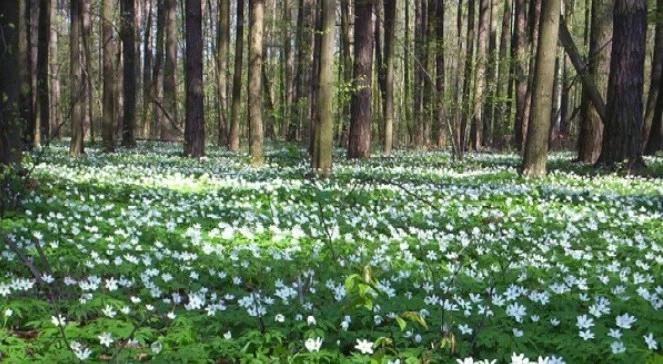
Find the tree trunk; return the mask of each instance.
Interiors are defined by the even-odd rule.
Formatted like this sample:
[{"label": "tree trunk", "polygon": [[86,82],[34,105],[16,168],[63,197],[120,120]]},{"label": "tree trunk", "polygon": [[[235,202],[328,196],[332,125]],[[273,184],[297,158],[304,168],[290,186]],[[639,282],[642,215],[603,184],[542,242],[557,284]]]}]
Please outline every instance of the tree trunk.
[{"label": "tree trunk", "polygon": [[198,158],[203,156],[205,152],[205,141],[203,91],[203,49],[202,26],[202,6],[200,0],[186,0],[186,70],[185,74],[186,104],[185,133],[184,153],[186,156]]},{"label": "tree trunk", "polygon": [[348,150],[348,158],[353,159],[362,158],[368,158],[370,153],[371,125],[371,99],[373,44],[373,30],[372,11],[373,5],[371,0],[356,0],[354,6],[355,11],[354,34],[354,81],[351,105],[351,120]]},{"label": "tree trunk", "polygon": [[552,96],[555,68],[555,64],[558,36],[561,4],[559,0],[546,0],[543,5],[540,22],[539,39],[537,44],[536,61],[534,71],[532,117],[528,130],[523,161],[522,172],[524,176],[533,177],[539,177],[545,175],[548,146],[548,136],[551,122]]},{"label": "tree trunk", "polygon": [[518,150],[522,150],[523,145],[527,128],[527,120],[525,116],[525,112],[527,101],[528,78],[527,74],[528,60],[528,49],[526,8],[526,0],[515,0],[514,49],[514,55],[516,86],[516,113],[514,127],[514,145]]},{"label": "tree trunk", "polygon": [[103,0],[101,21],[102,25],[103,61],[103,85],[102,120],[102,132],[103,148],[105,152],[114,152],[114,126],[116,118],[115,111],[115,75],[113,67],[113,58],[115,54],[113,35],[113,24],[112,24],[114,0]]},{"label": "tree trunk", "polygon": [[326,177],[330,175],[332,166],[333,136],[333,112],[332,108],[333,98],[333,77],[335,25],[335,16],[336,0],[321,0],[322,18],[320,32],[320,54],[318,80],[317,102],[318,124],[316,128],[313,158],[312,159],[312,168],[320,175]]},{"label": "tree trunk", "polygon": [[[659,93],[659,95],[653,117],[652,124],[649,134],[648,139],[644,152],[648,155],[655,155],[657,151],[663,149],[663,122],[662,124],[663,116],[663,97]],[[663,86],[663,78],[661,78],[659,88]]]},{"label": "tree trunk", "polygon": [[480,150],[483,138],[482,134],[483,128],[483,107],[485,99],[484,94],[486,86],[486,74],[487,54],[490,19],[489,0],[479,0],[479,20],[476,63],[476,70],[474,74],[475,79],[474,90],[474,99],[471,129],[471,146],[474,151]]},{"label": "tree trunk", "polygon": [[[610,59],[612,40],[613,10],[614,0],[592,0],[592,8],[590,41],[589,60],[589,72],[599,91],[604,99],[607,91],[610,68]],[[599,157],[601,149],[603,126],[601,119],[594,105],[589,98],[586,88],[583,88],[583,103],[581,107],[581,126],[578,141],[578,160],[585,163],[595,163]]]},{"label": "tree trunk", "polygon": [[123,68],[123,113],[122,146],[130,148],[135,147],[136,143],[134,133],[136,122],[136,89],[137,85],[136,78],[136,53],[135,41],[136,37],[135,32],[135,0],[122,0],[122,34]]},{"label": "tree trunk", "polygon": [[[351,27],[350,0],[340,0],[341,16],[341,33],[340,37],[341,47],[340,45],[341,55],[342,75],[343,87],[349,87],[352,83],[353,62],[352,61],[351,44],[352,40],[351,35]],[[339,141],[339,145],[343,147],[347,147],[349,129],[350,109],[350,103],[345,90],[341,95],[341,102],[339,102],[339,123],[340,130]],[[406,67],[403,72],[409,72]]]},{"label": "tree trunk", "polygon": [[615,0],[613,27],[613,40],[608,87],[607,118],[603,134],[602,151],[597,163],[610,167],[627,160],[627,169],[641,168],[644,164],[642,157],[642,137],[643,109],[642,103],[645,50],[646,49],[647,7],[646,0]]},{"label": "tree trunk", "polygon": [[19,50],[19,33],[20,21],[23,17],[18,1],[0,1],[0,32],[3,36],[3,40],[0,44],[0,165],[20,164],[21,158],[21,126],[19,100],[19,85],[22,81],[20,75],[17,71],[22,68]]},{"label": "tree trunk", "polygon": [[162,109],[163,105],[163,72],[164,50],[164,29],[165,17],[164,0],[157,0],[157,24],[156,43],[155,56],[152,73],[152,91],[151,89],[152,100],[150,100],[151,106],[155,120],[151,129],[151,137],[155,138],[160,137],[160,132],[164,126],[163,123],[165,122]]},{"label": "tree trunk", "polygon": [[95,137],[94,120],[93,116],[94,102],[92,82],[92,60],[90,46],[91,31],[90,8],[91,4],[87,1],[83,1],[81,4],[81,20],[82,22],[81,37],[84,61],[83,77],[84,97],[85,101],[84,114],[84,134],[86,137],[89,135],[91,143],[95,143]]},{"label": "tree trunk", "polygon": [[389,156],[391,153],[393,141],[394,105],[394,65],[395,49],[394,45],[395,41],[395,24],[397,4],[397,0],[385,0],[384,9],[384,65],[385,69],[384,90],[383,115],[384,121],[384,135],[383,154]]},{"label": "tree trunk", "polygon": [[228,116],[227,77],[229,73],[227,72],[228,64],[229,47],[230,39],[230,0],[220,0],[218,12],[217,39],[216,59],[217,73],[216,71],[219,109],[219,113],[217,121],[218,140],[217,141],[218,145],[228,145]]},{"label": "tree trunk", "polygon": [[152,43],[151,33],[152,27],[152,17],[153,9],[152,0],[146,0],[147,2],[145,15],[145,23],[143,41],[143,91],[142,124],[142,136],[145,138],[149,138],[152,132],[152,123],[154,116],[152,113],[152,108],[150,107],[155,96],[152,92],[154,88],[152,83],[157,81],[152,79],[152,70],[153,52],[151,47]]},{"label": "tree trunk", "polygon": [[34,144],[37,129],[36,120],[34,115],[33,100],[32,45],[31,26],[30,22],[32,10],[31,0],[19,0],[20,11],[19,28],[19,41],[18,45],[19,63],[22,66],[18,68],[20,82],[19,95],[19,105],[21,118],[25,126],[23,128],[23,141],[25,149],[31,149]]},{"label": "tree trunk", "polygon": [[70,156],[76,157],[84,153],[84,132],[83,123],[84,101],[84,88],[82,74],[80,36],[81,26],[81,7],[80,0],[70,0],[70,39],[69,43],[70,51],[70,119],[71,127]]},{"label": "tree trunk", "polygon": [[176,81],[177,59],[177,0],[165,0],[165,50],[166,56],[164,65],[163,86],[163,112],[165,121],[162,123],[162,127],[160,131],[161,139],[166,140],[173,140],[176,136],[176,129],[178,117],[177,108],[177,85]]},{"label": "tree trunk", "polygon": [[504,144],[504,135],[511,117],[510,107],[511,103],[511,95],[508,91],[508,85],[510,84],[511,62],[508,51],[509,47],[508,44],[511,33],[512,9],[512,0],[504,0],[504,12],[502,22],[499,49],[496,63],[497,67],[498,79],[496,87],[496,109],[493,126],[494,125],[492,144],[495,148]]},{"label": "tree trunk", "polygon": [[474,116],[470,115],[469,105],[470,107],[472,77],[474,65],[474,41],[475,35],[474,28],[475,0],[468,0],[468,17],[466,39],[465,41],[466,47],[464,72],[463,89],[463,95],[461,100],[462,104],[462,111],[460,131],[459,149],[462,155],[466,149],[467,131],[467,121]]},{"label": "tree trunk", "polygon": [[249,34],[249,64],[248,105],[249,135],[249,149],[251,160],[253,165],[260,165],[263,161],[263,140],[262,101],[262,73],[264,13],[264,0],[249,0],[249,17],[250,21]]},{"label": "tree trunk", "polygon": [[235,152],[239,150],[240,137],[239,134],[239,128],[241,105],[241,101],[243,50],[244,9],[244,0],[237,0],[237,10],[235,52],[232,96],[231,117],[231,122],[229,136],[229,149]]},{"label": "tree trunk", "polygon": [[444,27],[445,5],[444,0],[436,0],[435,17],[436,67],[436,76],[435,80],[436,92],[435,119],[435,125],[433,131],[433,143],[435,147],[443,147],[445,143],[446,112],[445,105],[445,59],[444,54],[445,50],[444,43]]},{"label": "tree trunk", "polygon": [[50,111],[49,98],[50,94],[49,81],[49,49],[51,16],[50,12],[51,8],[50,0],[39,0],[39,7],[38,42],[37,69],[37,122],[40,128],[40,133],[36,134],[41,136],[40,140],[36,138],[34,141],[35,146],[39,146],[43,142],[47,141],[50,131]]},{"label": "tree trunk", "polygon": [[60,106],[60,65],[57,60],[58,48],[57,15],[58,8],[57,3],[59,2],[51,0],[51,16],[53,20],[50,29],[50,40],[49,45],[50,47],[49,54],[52,55],[53,60],[49,62],[51,89],[50,103],[51,107],[50,115],[51,123],[49,127],[49,137],[55,137],[59,136],[59,132],[62,124],[62,120]]},{"label": "tree trunk", "polygon": [[646,153],[647,151],[647,146],[652,127],[654,120],[656,108],[660,94],[661,79],[663,75],[663,0],[657,0],[656,9],[656,25],[654,45],[654,52],[651,65],[651,69],[649,90],[645,110],[643,133],[643,140]]}]

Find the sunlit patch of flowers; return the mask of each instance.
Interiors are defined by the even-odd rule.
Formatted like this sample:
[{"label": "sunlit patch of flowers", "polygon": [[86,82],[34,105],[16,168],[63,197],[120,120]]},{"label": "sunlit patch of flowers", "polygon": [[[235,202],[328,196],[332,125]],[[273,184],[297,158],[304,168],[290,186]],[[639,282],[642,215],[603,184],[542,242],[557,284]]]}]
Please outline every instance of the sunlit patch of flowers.
[{"label": "sunlit patch of flowers", "polygon": [[[0,356],[22,361],[66,362],[96,360],[175,362],[261,360],[308,362],[338,362],[344,359],[398,363],[425,358],[433,362],[484,363],[563,363],[619,361],[640,362],[660,357],[663,328],[663,178],[593,175],[570,162],[572,155],[558,153],[551,158],[552,173],[543,180],[523,180],[517,174],[518,156],[477,154],[457,163],[443,152],[398,153],[392,158],[376,158],[360,163],[335,160],[334,177],[327,182],[308,179],[308,164],[288,148],[269,150],[265,167],[249,168],[245,157],[212,148],[207,158],[195,161],[180,157],[180,146],[165,144],[141,145],[137,150],[105,155],[92,148],[80,161],[69,160],[62,144],[29,160],[40,187],[25,198],[21,209],[0,221],[3,233],[40,272],[38,280],[16,251],[5,244],[0,250]],[[661,157],[646,160],[661,170]]]}]

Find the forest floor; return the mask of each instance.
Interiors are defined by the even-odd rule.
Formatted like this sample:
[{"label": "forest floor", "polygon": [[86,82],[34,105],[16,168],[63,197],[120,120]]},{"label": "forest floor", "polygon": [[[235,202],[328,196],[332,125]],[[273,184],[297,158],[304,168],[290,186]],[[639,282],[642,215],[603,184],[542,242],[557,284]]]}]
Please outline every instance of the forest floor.
[{"label": "forest floor", "polygon": [[325,182],[308,179],[309,165],[295,148],[269,148],[265,167],[248,168],[248,158],[212,148],[201,162],[182,158],[180,145],[142,144],[135,150],[106,155],[91,147],[81,160],[68,159],[65,145],[52,146],[44,155],[28,158],[26,166],[33,167],[37,187],[23,198],[21,208],[0,220],[7,239],[0,256],[0,361],[70,363],[77,358],[92,361],[148,361],[168,363],[292,362],[413,363],[476,362],[481,359],[520,363],[549,357],[547,363],[663,362],[663,158],[648,158],[649,178],[594,173],[591,168],[571,163],[572,154],[554,154],[549,162],[551,173],[542,180],[526,180],[517,175],[518,155],[470,155],[461,163],[451,161],[448,153],[397,152],[392,158],[376,158],[359,163],[336,159],[333,178]]}]

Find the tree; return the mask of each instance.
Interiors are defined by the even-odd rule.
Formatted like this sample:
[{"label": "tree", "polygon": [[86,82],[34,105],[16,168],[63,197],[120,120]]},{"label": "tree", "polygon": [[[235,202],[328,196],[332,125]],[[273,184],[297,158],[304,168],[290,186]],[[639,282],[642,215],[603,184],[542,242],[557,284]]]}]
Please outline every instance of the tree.
[{"label": "tree", "polygon": [[216,54],[216,81],[219,109],[217,124],[218,134],[217,143],[220,145],[226,145],[228,144],[227,97],[227,73],[230,36],[230,0],[219,0],[218,16]]},{"label": "tree", "polygon": [[643,131],[643,140],[645,148],[645,153],[653,155],[659,149],[661,129],[661,113],[657,109],[657,105],[663,103],[661,93],[661,84],[663,81],[663,0],[657,0],[656,11],[656,25],[654,45],[654,51],[651,68],[649,91],[646,104]]},{"label": "tree", "polygon": [[320,59],[319,63],[317,101],[318,124],[315,129],[315,140],[312,159],[312,168],[320,175],[326,177],[330,175],[332,166],[333,135],[333,112],[332,108],[333,98],[333,71],[335,15],[336,0],[322,0],[321,8],[322,12],[322,18],[320,32],[321,36],[320,43]]},{"label": "tree", "polygon": [[135,0],[122,0],[122,40],[123,62],[123,111],[122,146],[130,148],[135,147],[136,143],[134,133],[136,122],[136,89],[137,85],[136,78],[136,49],[135,42],[136,38],[135,29]]},{"label": "tree", "polygon": [[37,122],[39,126],[39,133],[36,133],[34,143],[36,147],[48,139],[50,131],[50,103],[49,99],[50,95],[49,80],[49,50],[51,14],[50,13],[51,7],[50,0],[39,0],[39,7],[38,41],[37,68]]},{"label": "tree", "polygon": [[18,48],[19,62],[20,66],[18,70],[20,82],[19,91],[19,104],[20,116],[24,124],[23,131],[23,139],[24,147],[29,149],[33,146],[36,132],[37,132],[33,101],[32,45],[31,26],[30,22],[32,10],[32,0],[19,0],[19,7],[20,17],[18,26],[19,32]]},{"label": "tree", "polygon": [[249,63],[248,108],[249,132],[249,150],[251,157],[252,164],[259,165],[263,163],[263,140],[262,101],[262,75],[264,12],[264,0],[249,0],[249,16],[250,22],[249,39]]},{"label": "tree", "polygon": [[479,0],[479,19],[476,62],[475,73],[474,100],[472,116],[471,133],[471,148],[476,151],[480,149],[482,143],[484,94],[486,86],[486,72],[487,54],[490,19],[490,11],[489,2],[492,0]]},{"label": "tree", "polygon": [[514,125],[514,145],[518,150],[522,150],[527,128],[527,120],[525,116],[525,112],[527,101],[528,77],[527,78],[528,50],[526,7],[526,0],[514,0],[514,7],[515,15],[513,49],[515,68],[516,96],[516,113]]},{"label": "tree", "polygon": [[0,165],[20,164],[21,156],[21,147],[20,138],[21,124],[19,116],[19,91],[18,86],[21,81],[20,76],[16,71],[19,67],[19,25],[21,17],[19,11],[19,1],[0,1],[0,32],[3,36],[3,40],[0,44]]},{"label": "tree", "polygon": [[162,125],[160,132],[161,139],[166,140],[172,140],[175,136],[175,131],[177,124],[177,85],[176,78],[177,56],[177,0],[164,0],[165,14],[165,57],[163,80],[163,113],[166,120]]},{"label": "tree", "polygon": [[83,125],[84,97],[84,87],[82,73],[80,36],[81,24],[81,17],[80,0],[71,0],[70,5],[70,80],[70,112],[71,134],[70,148],[69,152],[71,156],[76,157],[80,155],[84,152],[84,129]]},{"label": "tree", "polygon": [[355,13],[354,32],[354,70],[353,91],[351,103],[351,119],[348,150],[348,158],[353,159],[362,158],[368,158],[370,153],[371,124],[371,99],[373,44],[373,26],[372,15],[373,5],[372,0],[356,0],[354,4]]},{"label": "tree", "polygon": [[239,132],[239,128],[241,105],[242,74],[243,54],[244,5],[244,0],[237,0],[237,10],[235,50],[234,70],[232,92],[231,118],[231,122],[229,134],[229,149],[235,152],[239,150],[239,143],[240,139]]},{"label": "tree", "polygon": [[101,22],[102,29],[103,73],[102,127],[102,132],[103,148],[105,152],[114,152],[114,126],[116,118],[115,111],[115,96],[116,83],[113,64],[113,58],[115,54],[113,35],[113,26],[112,21],[114,0],[103,0]]},{"label": "tree", "polygon": [[558,40],[559,23],[561,8],[560,0],[547,0],[543,2],[541,16],[534,74],[532,106],[532,119],[528,129],[523,161],[522,172],[524,176],[537,177],[544,175],[546,171],[546,162],[548,147],[548,136],[551,122],[552,94],[554,80],[556,53],[557,47],[552,45],[556,45]]},{"label": "tree", "polygon": [[[62,125],[61,121],[60,100],[60,64],[56,61],[51,61],[49,64],[51,87],[50,86],[51,93],[50,100],[51,110],[49,114],[51,121],[49,128],[50,137],[55,137],[59,135],[60,126]],[[54,19],[50,28],[49,55],[58,55],[58,33],[55,20]],[[50,0],[51,8],[51,18],[56,19],[58,5],[57,7],[57,1]]]},{"label": "tree", "polygon": [[642,158],[642,138],[643,108],[642,101],[644,77],[644,64],[646,44],[647,14],[647,0],[615,0],[613,23],[613,41],[608,85],[607,118],[604,129],[601,154],[597,163],[609,167],[613,167],[618,163],[626,161],[626,168],[630,170],[644,167],[644,162]]},{"label": "tree", "polygon": [[435,126],[433,130],[433,142],[435,146],[442,147],[445,142],[445,125],[446,121],[445,98],[445,78],[444,35],[444,21],[445,7],[444,0],[436,0],[435,19],[436,65],[436,74],[435,83],[437,95],[435,109]]},{"label": "tree", "polygon": [[[612,44],[612,25],[614,0],[592,0],[592,8],[590,41],[589,60],[589,72],[602,97],[605,97],[607,91],[610,68],[610,56]],[[595,105],[590,100],[587,88],[583,88],[583,103],[581,107],[581,122],[577,148],[579,161],[592,164],[596,162],[601,152],[603,124]]]},{"label": "tree", "polygon": [[163,74],[164,52],[164,43],[165,33],[164,28],[165,24],[165,4],[164,0],[157,0],[157,7],[156,42],[155,55],[152,73],[152,85],[151,95],[153,99],[150,100],[155,118],[154,127],[151,128],[152,136],[155,137],[160,135],[161,130],[163,130],[164,117],[162,108],[163,106]]},{"label": "tree", "polygon": [[200,0],[186,0],[186,70],[185,74],[186,94],[186,106],[184,155],[194,157],[203,157],[205,150],[204,110],[203,99],[203,70],[202,55],[203,46],[202,33],[202,9]]},{"label": "tree", "polygon": [[385,71],[383,112],[384,124],[384,137],[383,154],[387,156],[391,154],[393,143],[394,104],[394,77],[395,39],[395,25],[397,4],[398,0],[385,0],[384,7],[384,61]]},{"label": "tree", "polygon": [[466,148],[466,144],[467,122],[471,117],[469,108],[471,95],[471,84],[473,68],[474,50],[474,44],[475,30],[474,28],[475,0],[467,0],[468,8],[466,40],[465,39],[466,46],[464,72],[462,95],[462,107],[459,138],[459,154],[461,158]]}]

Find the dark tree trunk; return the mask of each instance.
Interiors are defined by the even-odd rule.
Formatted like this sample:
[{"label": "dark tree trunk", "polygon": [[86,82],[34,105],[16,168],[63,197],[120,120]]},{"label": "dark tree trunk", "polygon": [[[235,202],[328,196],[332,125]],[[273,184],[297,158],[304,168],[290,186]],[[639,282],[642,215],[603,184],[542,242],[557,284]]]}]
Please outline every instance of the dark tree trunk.
[{"label": "dark tree trunk", "polygon": [[[353,66],[351,48],[351,27],[350,0],[340,0],[341,16],[341,27],[340,44],[342,71],[342,78],[344,86],[349,86],[352,82],[352,78]],[[349,130],[350,108],[350,104],[346,95],[341,95],[342,99],[340,103],[341,112],[339,112],[340,125],[339,146],[347,147],[348,134]],[[407,66],[403,72],[409,72]],[[408,30],[406,28],[406,35]]]},{"label": "dark tree trunk", "polygon": [[202,6],[200,0],[186,0],[186,70],[185,74],[186,104],[185,133],[184,154],[188,156],[198,158],[203,156],[205,152],[205,141],[203,91],[203,53],[202,24]]},{"label": "dark tree trunk", "polygon": [[351,120],[348,151],[348,158],[352,159],[361,158],[368,158],[370,153],[371,125],[371,101],[373,42],[373,30],[372,11],[373,5],[371,0],[356,0],[355,4],[354,41],[354,90],[351,103]]},{"label": "dark tree trunk", "polygon": [[436,69],[436,77],[435,81],[436,91],[435,120],[435,125],[433,129],[433,144],[437,147],[442,147],[445,143],[446,112],[445,107],[445,69],[444,24],[445,4],[444,0],[436,0],[435,15]]},{"label": "dark tree trunk", "polygon": [[[51,94],[50,99],[51,109],[50,114],[51,123],[49,127],[49,137],[55,137],[59,136],[59,131],[62,123],[61,119],[60,102],[60,64],[56,59],[49,63],[49,74],[51,85]],[[50,40],[49,44],[50,48],[49,54],[54,55],[58,54],[58,35],[56,22],[53,22],[53,26],[50,27]],[[58,10],[57,1],[51,0],[51,17],[55,18]]]},{"label": "dark tree trunk", "polygon": [[115,98],[116,82],[113,64],[113,58],[115,54],[113,34],[113,26],[112,21],[114,0],[103,0],[101,22],[102,26],[103,76],[103,91],[102,114],[102,133],[103,147],[105,152],[114,152],[114,126],[116,118],[115,109]]},{"label": "dark tree trunk", "polygon": [[161,139],[168,140],[174,139],[176,135],[176,128],[178,120],[177,103],[177,85],[176,81],[177,57],[177,0],[164,0],[165,12],[165,59],[163,81],[163,108],[164,120],[160,131]]},{"label": "dark tree trunk", "polygon": [[21,124],[19,112],[19,84],[21,80],[16,70],[21,68],[19,53],[19,24],[22,16],[19,12],[19,3],[15,1],[0,1],[0,32],[3,36],[3,40],[0,44],[0,165],[20,164],[21,156],[21,147],[20,138]]},{"label": "dark tree trunk", "polygon": [[[592,0],[592,8],[590,41],[589,60],[589,68],[590,76],[594,81],[601,96],[605,99],[607,91],[610,66],[613,13],[614,0]],[[601,149],[603,126],[600,116],[589,97],[587,88],[583,87],[583,103],[581,107],[581,125],[578,140],[578,160],[585,163],[595,163],[599,157]]]},{"label": "dark tree trunk", "polygon": [[20,116],[24,124],[23,133],[23,141],[25,149],[32,149],[37,131],[36,119],[34,115],[33,92],[33,81],[32,64],[33,60],[32,51],[32,37],[31,33],[32,27],[30,22],[32,11],[32,0],[19,0],[20,16],[18,27],[19,31],[19,41],[18,45],[19,63],[22,66],[18,68],[20,82],[19,93],[19,100]]},{"label": "dark tree trunk", "polygon": [[239,128],[241,105],[242,74],[243,54],[244,4],[244,0],[237,0],[236,38],[235,43],[235,51],[234,68],[232,92],[231,121],[229,136],[229,149],[232,151],[238,151],[240,142]]},{"label": "dark tree trunk", "polygon": [[40,130],[39,134],[42,140],[35,139],[34,142],[37,146],[47,141],[50,131],[50,109],[49,98],[50,94],[49,81],[49,49],[51,15],[50,13],[51,7],[50,0],[39,0],[39,7],[38,43],[37,66],[37,117]]},{"label": "dark tree trunk", "polygon": [[517,149],[521,151],[526,136],[527,122],[525,112],[527,101],[528,77],[527,73],[528,57],[527,23],[526,10],[526,0],[515,0],[514,49],[515,76],[516,82],[516,113],[514,127],[514,144]]},{"label": "dark tree trunk", "polygon": [[496,110],[493,125],[492,145],[495,147],[502,146],[504,141],[504,135],[511,119],[511,114],[510,110],[511,102],[511,94],[508,90],[511,83],[511,69],[510,65],[512,60],[509,56],[509,41],[511,37],[512,7],[512,0],[504,0],[504,12],[502,22],[499,49],[496,63],[497,67],[498,79],[496,87]]},{"label": "dark tree trunk", "polygon": [[249,0],[249,17],[250,21],[249,34],[249,43],[248,102],[249,140],[249,150],[251,157],[252,165],[259,165],[263,163],[263,142],[262,97],[263,41],[264,17],[264,0]]},{"label": "dark tree trunk", "polygon": [[[653,120],[656,116],[656,110],[657,106],[660,102],[661,96],[660,88],[663,74],[663,0],[657,0],[656,11],[656,25],[654,45],[654,52],[651,66],[650,83],[648,95],[645,110],[643,133],[643,140],[646,154],[654,154],[657,148],[652,151],[648,144],[649,144],[650,135],[654,136],[659,133],[660,125],[660,121]],[[660,114],[657,116],[660,118]]]},{"label": "dark tree trunk", "polygon": [[151,93],[153,98],[150,102],[153,113],[155,119],[153,124],[151,137],[159,137],[164,123],[165,122],[162,109],[163,105],[163,75],[164,53],[164,35],[165,11],[164,0],[157,0],[157,25],[156,42],[155,55],[152,73],[152,89]]},{"label": "dark tree trunk", "polygon": [[81,26],[81,7],[80,0],[70,0],[70,39],[69,43],[70,49],[70,116],[71,129],[70,155],[76,157],[84,153],[84,127],[83,123],[84,101],[84,87],[82,75],[81,54],[80,36]]},{"label": "dark tree trunk", "polygon": [[486,65],[488,60],[487,55],[490,17],[489,0],[479,0],[479,20],[477,44],[476,69],[474,76],[475,77],[474,98],[474,105],[472,114],[471,135],[471,144],[472,150],[477,151],[481,149],[483,137],[482,133],[483,129],[483,107],[485,99],[486,77]]},{"label": "dark tree trunk", "polygon": [[460,130],[459,147],[460,155],[462,155],[466,149],[467,131],[467,122],[472,116],[470,114],[471,94],[472,78],[474,62],[474,46],[475,30],[474,28],[475,0],[468,0],[468,17],[466,39],[465,41],[466,45],[463,88],[463,95],[461,99],[462,105],[462,110]]},{"label": "dark tree trunk", "polygon": [[152,0],[147,0],[147,4],[146,13],[144,14],[145,20],[143,43],[143,85],[142,128],[142,136],[145,138],[149,138],[152,132],[153,121],[154,117],[150,106],[155,96],[153,93],[153,82],[156,82],[152,78],[152,69],[153,53],[151,45],[152,45],[152,22],[153,4]]},{"label": "dark tree trunk", "polygon": [[122,0],[122,34],[123,68],[123,109],[122,146],[130,148],[135,147],[136,143],[134,133],[136,122],[136,89],[137,85],[136,78],[136,49],[135,42],[136,38],[135,33],[135,0]]},{"label": "dark tree trunk", "polygon": [[383,154],[389,156],[391,153],[393,141],[394,105],[394,71],[395,41],[395,27],[397,0],[385,0],[384,9],[384,61],[385,69],[384,92],[383,112],[384,124],[384,133]]},{"label": "dark tree trunk", "polygon": [[217,80],[216,84],[218,96],[219,110],[217,122],[217,130],[218,134],[217,143],[224,146],[228,144],[228,102],[227,91],[228,61],[230,37],[230,0],[220,0],[219,3],[218,15],[216,55],[216,74]]},{"label": "dark tree trunk", "polygon": [[602,150],[598,163],[610,167],[627,160],[627,169],[639,168],[644,165],[642,157],[642,138],[643,108],[642,104],[644,64],[646,44],[647,16],[647,0],[616,0],[614,9],[613,26],[613,39],[609,81],[608,84],[607,121],[604,128]]}]

